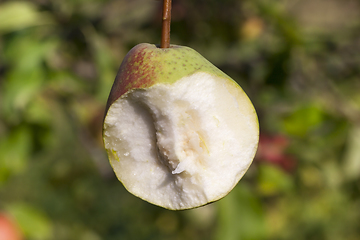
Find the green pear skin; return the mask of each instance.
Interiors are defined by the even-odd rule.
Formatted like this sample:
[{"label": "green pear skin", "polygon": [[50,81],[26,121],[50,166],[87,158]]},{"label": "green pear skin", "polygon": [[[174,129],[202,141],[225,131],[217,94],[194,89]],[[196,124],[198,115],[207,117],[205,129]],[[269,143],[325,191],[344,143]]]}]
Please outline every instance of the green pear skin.
[{"label": "green pear skin", "polygon": [[218,69],[196,51],[188,47],[173,45],[169,48],[159,48],[155,45],[146,43],[141,43],[132,48],[125,57],[120,67],[111,90],[106,107],[106,112],[113,102],[129,90],[140,88],[147,88],[155,84],[162,83],[167,83],[171,84],[185,76],[190,75],[198,71],[202,71],[222,77],[229,78],[228,76]]}]

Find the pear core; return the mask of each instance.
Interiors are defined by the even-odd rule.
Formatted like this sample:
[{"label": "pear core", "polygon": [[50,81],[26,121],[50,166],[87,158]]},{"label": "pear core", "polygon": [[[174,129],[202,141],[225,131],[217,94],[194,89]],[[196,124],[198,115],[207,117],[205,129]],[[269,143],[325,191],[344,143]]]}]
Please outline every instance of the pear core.
[{"label": "pear core", "polygon": [[112,102],[108,109],[104,122],[103,135],[105,147],[108,153],[111,164],[118,178],[129,192],[151,203],[170,209],[185,209],[197,207],[217,200],[223,197],[237,184],[251,164],[257,148],[259,134],[257,117],[254,109],[250,101],[239,85],[225,75],[211,73],[199,70],[185,76],[172,83],[157,83],[145,88],[137,88],[128,91]]}]

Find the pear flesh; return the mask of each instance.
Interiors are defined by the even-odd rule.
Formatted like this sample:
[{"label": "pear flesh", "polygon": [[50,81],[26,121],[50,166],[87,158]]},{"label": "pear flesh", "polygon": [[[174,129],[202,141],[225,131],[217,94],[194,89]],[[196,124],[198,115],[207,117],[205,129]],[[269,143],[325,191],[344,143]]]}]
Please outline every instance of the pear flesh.
[{"label": "pear flesh", "polygon": [[170,209],[187,209],[197,207],[217,200],[228,194],[245,173],[252,161],[256,151],[258,142],[258,123],[255,111],[250,101],[239,85],[217,69],[210,71],[200,68],[193,71],[172,82],[159,82],[143,88],[134,88],[128,90],[109,105],[104,122],[103,134],[105,146],[109,156],[110,162],[118,178],[129,192],[151,203]]}]

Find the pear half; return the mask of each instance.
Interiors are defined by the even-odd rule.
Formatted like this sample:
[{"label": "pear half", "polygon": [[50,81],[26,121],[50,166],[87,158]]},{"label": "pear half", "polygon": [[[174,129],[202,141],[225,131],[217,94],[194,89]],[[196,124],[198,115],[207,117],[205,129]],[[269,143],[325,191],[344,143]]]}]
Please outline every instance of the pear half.
[{"label": "pear half", "polygon": [[232,190],[248,169],[254,157],[257,147],[259,133],[257,115],[249,99],[239,85],[195,51],[187,47],[173,45],[169,48],[162,49],[150,44],[138,44],[127,54],[121,65],[112,88],[107,104],[103,128],[103,138],[110,162],[118,178],[129,192],[153,204],[174,210],[194,208],[220,199]]}]

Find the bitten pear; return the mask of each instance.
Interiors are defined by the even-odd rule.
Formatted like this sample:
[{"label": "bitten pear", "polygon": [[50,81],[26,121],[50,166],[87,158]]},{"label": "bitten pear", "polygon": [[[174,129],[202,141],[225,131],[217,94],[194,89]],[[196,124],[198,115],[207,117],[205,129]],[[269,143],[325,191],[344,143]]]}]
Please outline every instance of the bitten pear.
[{"label": "bitten pear", "polygon": [[118,178],[129,192],[149,202],[162,207],[175,210],[194,208],[220,199],[232,190],[248,169],[254,157],[257,148],[259,133],[257,115],[250,100],[238,84],[195,51],[187,47],[173,45],[169,48],[159,48],[155,45],[142,43],[136,46],[127,54],[120,67],[107,102],[103,128],[103,138],[110,162]]}]

